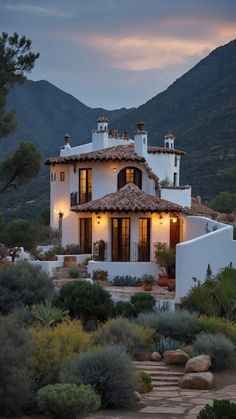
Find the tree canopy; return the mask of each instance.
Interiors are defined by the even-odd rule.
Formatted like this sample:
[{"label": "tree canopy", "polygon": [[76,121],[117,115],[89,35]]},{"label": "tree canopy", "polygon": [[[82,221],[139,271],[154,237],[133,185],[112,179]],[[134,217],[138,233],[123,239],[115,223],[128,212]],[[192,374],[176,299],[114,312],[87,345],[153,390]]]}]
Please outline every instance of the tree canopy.
[{"label": "tree canopy", "polygon": [[9,86],[17,82],[23,82],[26,78],[26,73],[29,73],[34,68],[35,62],[39,57],[39,53],[35,53],[31,51],[31,41],[24,36],[19,36],[16,32],[10,37],[5,31],[0,38],[0,138],[8,135],[15,129],[16,125],[14,121],[14,111],[6,111],[6,102]]}]

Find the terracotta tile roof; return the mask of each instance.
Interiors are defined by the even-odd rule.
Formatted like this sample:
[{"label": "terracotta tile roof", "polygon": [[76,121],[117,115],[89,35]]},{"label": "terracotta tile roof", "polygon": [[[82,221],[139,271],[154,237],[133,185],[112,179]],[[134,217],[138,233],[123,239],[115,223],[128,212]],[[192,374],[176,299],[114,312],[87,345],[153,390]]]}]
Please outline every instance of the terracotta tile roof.
[{"label": "terracotta tile roof", "polygon": [[116,192],[107,195],[102,198],[83,204],[75,206],[71,208],[72,211],[81,212],[124,212],[122,211],[133,212],[178,212],[190,215],[192,214],[191,211],[178,205],[168,201],[158,198],[158,197],[149,195],[139,189],[136,185],[132,184],[128,184]]},{"label": "terracotta tile roof", "polygon": [[196,215],[200,215],[205,216],[210,218],[215,219],[220,215],[220,213],[215,211],[210,208],[206,206],[201,203],[201,197],[199,196],[194,196],[196,197],[192,197],[191,209],[195,216]]},{"label": "terracotta tile roof", "polygon": [[[120,145],[86,153],[67,156],[61,157],[52,157],[45,160],[45,165],[55,164],[72,163],[76,162],[93,161],[106,161],[110,160],[142,162],[145,162],[145,158],[136,154],[134,151],[134,144],[128,144]],[[148,153],[156,154],[156,153],[179,154],[186,154],[182,151],[174,149],[170,149],[159,147],[148,147]]]}]

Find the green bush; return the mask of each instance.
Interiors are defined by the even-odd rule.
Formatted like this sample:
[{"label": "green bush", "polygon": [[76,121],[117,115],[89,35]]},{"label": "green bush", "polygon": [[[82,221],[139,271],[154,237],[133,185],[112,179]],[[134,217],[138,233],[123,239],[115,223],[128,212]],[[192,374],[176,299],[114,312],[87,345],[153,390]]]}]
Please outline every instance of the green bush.
[{"label": "green bush", "polygon": [[115,304],[114,309],[114,317],[118,317],[133,318],[136,316],[136,311],[134,307],[130,302],[123,301],[119,301]]},{"label": "green bush", "polygon": [[138,371],[137,373],[137,377],[138,385],[137,390],[141,393],[145,393],[149,392],[153,389],[152,380],[150,375],[143,371]]},{"label": "green bush", "polygon": [[199,413],[197,417],[197,419],[235,419],[236,417],[236,404],[231,402],[229,401],[231,400],[214,400],[212,406],[208,405],[205,406]]},{"label": "green bush", "polygon": [[3,417],[11,415],[16,416],[22,414],[25,408],[30,405],[33,397],[33,383],[31,379],[30,361],[32,350],[32,340],[30,334],[25,329],[21,328],[18,322],[14,318],[0,317],[0,401],[0,416]]},{"label": "green bush", "polygon": [[139,278],[130,275],[122,276],[121,276],[118,275],[114,277],[112,283],[113,286],[134,286],[134,287],[138,285],[139,283]]},{"label": "green bush", "polygon": [[156,259],[156,262],[162,267],[164,267],[168,276],[171,276],[172,272],[172,271],[175,267],[175,258],[176,260],[175,250],[171,248],[170,249],[166,243],[162,243],[158,242],[155,246],[154,254]]},{"label": "green bush", "polygon": [[153,295],[149,294],[148,294],[145,292],[139,292],[132,295],[130,301],[133,305],[137,316],[140,313],[149,312],[153,311],[155,307],[156,301]]},{"label": "green bush", "polygon": [[68,311],[66,310],[61,309],[52,305],[51,302],[46,301],[46,302],[38,304],[32,306],[31,313],[34,320],[36,320],[44,326],[56,326],[54,325],[63,321],[63,318],[68,315]]},{"label": "green bush", "polygon": [[69,275],[73,278],[79,278],[80,274],[79,269],[76,267],[71,267],[69,270]]},{"label": "green bush", "polygon": [[68,244],[67,246],[66,244],[65,254],[70,255],[75,255],[82,254],[82,252],[80,246],[77,244]]},{"label": "green bush", "polygon": [[196,354],[205,354],[211,356],[212,368],[218,370],[224,368],[230,367],[235,348],[234,344],[228,338],[223,335],[219,334],[214,335],[205,333],[202,333],[197,336],[193,346],[193,349]]},{"label": "green bush", "polygon": [[108,279],[108,271],[104,270],[103,270],[98,269],[93,271],[93,280],[96,281],[106,282]]},{"label": "green bush", "polygon": [[183,346],[181,342],[173,339],[170,337],[161,337],[157,345],[157,351],[161,354],[159,355],[163,356],[164,352],[168,350],[173,350],[181,348]]},{"label": "green bush", "polygon": [[37,399],[39,410],[51,417],[61,419],[76,419],[76,417],[95,411],[101,407],[101,399],[93,390],[90,386],[82,385],[78,386],[74,384],[56,384],[54,385],[48,385],[40,389],[38,393]]},{"label": "green bush", "polygon": [[63,285],[59,292],[57,303],[69,312],[72,317],[78,318],[85,324],[89,321],[93,320],[95,321],[102,321],[106,320],[109,316],[113,308],[113,304],[110,293],[97,284],[92,284],[87,281],[83,281],[81,280],[68,283]]},{"label": "green bush", "polygon": [[80,382],[84,384],[90,384],[96,393],[100,395],[103,408],[104,407],[110,407],[114,408],[121,407],[130,407],[134,402],[134,391],[137,387],[136,376],[134,368],[128,354],[118,346],[113,346],[100,349],[95,352],[82,353],[80,357],[70,362],[63,370],[61,376],[61,381],[66,382]]},{"label": "green bush", "polygon": [[153,330],[138,325],[130,322],[126,319],[122,318],[118,318],[116,319],[112,319],[100,327],[93,333],[92,338],[92,344],[96,346],[101,346],[118,345],[122,346],[131,357],[138,360],[146,359],[154,348],[153,337],[154,339],[154,334]]},{"label": "green bush", "polygon": [[200,316],[198,320],[199,326],[201,331],[213,334],[223,334],[230,339],[236,344],[236,326],[235,322],[234,322],[220,318],[214,317]]},{"label": "green bush", "polygon": [[30,306],[51,298],[53,291],[53,285],[47,274],[40,269],[42,268],[33,265],[24,261],[20,261],[13,265],[4,265],[0,267],[0,312],[6,314],[16,308],[26,305]]},{"label": "green bush", "polygon": [[219,271],[219,272],[215,277],[208,279],[202,284],[197,282],[193,288],[189,292],[187,296],[183,298],[182,302],[185,308],[208,316],[223,317],[229,320],[236,320],[236,311],[235,307],[236,295],[236,269],[231,267],[227,267]]},{"label": "green bush", "polygon": [[198,319],[196,315],[184,310],[181,311],[172,312],[164,311],[156,313],[146,313],[140,314],[135,322],[145,327],[148,327],[155,330],[159,335],[166,337],[170,337],[185,342],[192,342],[193,338],[200,332],[200,327],[198,323]]}]

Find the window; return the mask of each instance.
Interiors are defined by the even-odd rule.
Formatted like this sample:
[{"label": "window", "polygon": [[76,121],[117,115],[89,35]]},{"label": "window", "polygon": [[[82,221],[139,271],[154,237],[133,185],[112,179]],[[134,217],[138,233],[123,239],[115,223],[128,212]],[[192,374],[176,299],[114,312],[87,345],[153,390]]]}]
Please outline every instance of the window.
[{"label": "window", "polygon": [[121,170],[118,175],[118,189],[120,189],[124,186],[129,183],[133,183],[134,184],[141,189],[142,189],[142,172],[140,169],[133,167],[128,167]]},{"label": "window", "polygon": [[139,221],[139,248],[138,246],[139,252],[139,261],[150,261],[150,218],[140,218]]},{"label": "window", "polygon": [[52,183],[54,179],[54,176],[52,172],[50,177],[51,181]]},{"label": "window", "polygon": [[91,201],[92,197],[92,169],[80,169],[79,172],[79,202],[80,204],[85,203]]},{"label": "window", "polygon": [[78,196],[77,192],[72,192],[70,195],[70,203],[71,207],[76,206],[78,204],[78,200],[77,196]]},{"label": "window", "polygon": [[89,254],[92,252],[92,219],[90,218],[80,218],[80,246],[82,253]]},{"label": "window", "polygon": [[54,181],[56,181],[56,171],[54,174]]},{"label": "window", "polygon": [[179,156],[175,155],[175,163],[174,164],[176,168],[178,165],[178,157]]},{"label": "window", "polygon": [[173,186],[176,187],[177,185],[177,173],[174,173]]},{"label": "window", "polygon": [[112,221],[112,261],[126,261],[126,262],[130,260],[130,219],[128,218],[113,218]]},{"label": "window", "polygon": [[60,172],[60,181],[63,182],[65,181],[65,172]]}]

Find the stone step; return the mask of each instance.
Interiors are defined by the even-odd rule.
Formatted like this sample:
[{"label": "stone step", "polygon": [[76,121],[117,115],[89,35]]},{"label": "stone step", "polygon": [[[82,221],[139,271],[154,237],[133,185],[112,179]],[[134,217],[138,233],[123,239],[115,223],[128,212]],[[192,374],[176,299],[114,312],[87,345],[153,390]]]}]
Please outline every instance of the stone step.
[{"label": "stone step", "polygon": [[170,381],[172,382],[164,381],[154,381],[156,382],[151,382],[153,383],[153,387],[156,388],[163,387],[167,388],[175,386],[179,389],[180,387],[178,385],[178,381]]},{"label": "stone step", "polygon": [[180,372],[164,371],[165,370],[155,371],[145,370],[146,373],[154,377],[159,376],[159,377],[166,376],[180,377],[184,375],[184,373]]},{"label": "stone step", "polygon": [[153,385],[153,388],[151,392],[147,394],[151,396],[151,395],[155,396],[154,395],[158,396],[159,394],[159,392],[173,391],[173,392],[181,389],[180,388],[180,387],[175,385],[171,386],[167,386],[161,387]]}]

